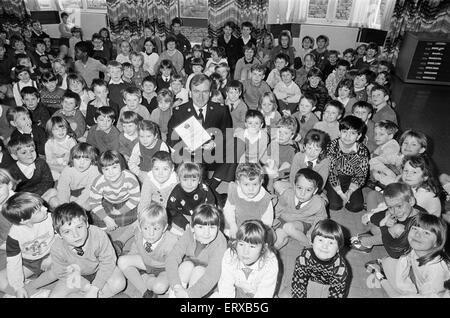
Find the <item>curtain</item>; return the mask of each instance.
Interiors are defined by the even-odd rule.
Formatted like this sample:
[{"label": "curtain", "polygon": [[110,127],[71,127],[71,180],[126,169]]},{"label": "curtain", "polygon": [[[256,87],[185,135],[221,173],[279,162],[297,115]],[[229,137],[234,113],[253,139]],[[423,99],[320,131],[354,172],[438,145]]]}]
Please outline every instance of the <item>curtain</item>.
[{"label": "curtain", "polygon": [[121,28],[126,25],[130,27],[132,33],[141,33],[145,23],[149,23],[155,26],[157,32],[164,33],[169,30],[172,19],[176,17],[178,14],[177,6],[178,0],[107,0],[107,10],[110,28],[112,33],[120,33]]},{"label": "curtain", "polygon": [[228,21],[232,21],[239,26],[242,22],[249,21],[252,23],[255,29],[255,35],[258,36],[266,27],[269,0],[208,0],[209,10],[208,17],[209,23],[208,27],[210,36],[216,37],[221,34],[224,23]]},{"label": "curtain", "polygon": [[381,29],[384,30],[388,30],[390,25],[396,2],[396,0],[387,0],[386,3],[383,16],[381,18]]},{"label": "curtain", "polygon": [[0,19],[2,28],[10,34],[15,33],[20,33],[20,28],[26,23],[30,20],[30,16],[26,9],[25,0],[0,0]]},{"label": "curtain", "polygon": [[447,33],[450,28],[450,1],[446,0],[418,0],[414,1],[398,0],[395,5],[387,37],[388,50],[398,49],[400,43],[403,36],[406,31],[420,32]]}]

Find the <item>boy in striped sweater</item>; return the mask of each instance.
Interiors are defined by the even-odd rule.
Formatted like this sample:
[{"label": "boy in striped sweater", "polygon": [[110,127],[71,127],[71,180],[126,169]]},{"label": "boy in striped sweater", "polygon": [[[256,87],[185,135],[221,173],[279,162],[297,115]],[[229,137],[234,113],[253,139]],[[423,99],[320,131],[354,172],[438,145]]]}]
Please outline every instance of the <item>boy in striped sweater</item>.
[{"label": "boy in striped sweater", "polygon": [[140,187],[137,179],[131,172],[123,169],[123,161],[117,151],[109,150],[100,155],[99,163],[102,174],[95,179],[91,187],[90,201],[90,205],[92,209],[94,224],[100,227],[105,227],[110,232],[113,239],[124,244],[116,243],[121,247],[133,236],[134,227],[134,223],[137,219],[137,206],[139,202],[140,194]]}]

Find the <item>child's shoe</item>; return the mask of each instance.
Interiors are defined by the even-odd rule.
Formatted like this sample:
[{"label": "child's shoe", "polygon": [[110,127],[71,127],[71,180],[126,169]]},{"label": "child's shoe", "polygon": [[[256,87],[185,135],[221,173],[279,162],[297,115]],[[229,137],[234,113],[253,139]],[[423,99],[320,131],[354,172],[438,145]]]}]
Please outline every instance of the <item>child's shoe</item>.
[{"label": "child's shoe", "polygon": [[350,239],[351,247],[352,249],[365,253],[369,253],[372,251],[373,247],[374,246],[368,247],[363,245],[361,241],[361,237],[368,236],[370,236],[366,233],[362,233],[364,234],[358,234],[358,235],[353,237]]}]

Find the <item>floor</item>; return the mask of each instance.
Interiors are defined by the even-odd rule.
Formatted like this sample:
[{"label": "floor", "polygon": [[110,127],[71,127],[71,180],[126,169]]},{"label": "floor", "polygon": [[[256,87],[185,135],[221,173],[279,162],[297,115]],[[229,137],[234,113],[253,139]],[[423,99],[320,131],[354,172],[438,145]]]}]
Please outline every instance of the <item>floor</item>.
[{"label": "floor", "polygon": [[[400,120],[400,125],[402,130],[413,128],[421,131],[431,138],[431,154],[440,172],[450,172],[450,160],[448,160],[447,151],[449,151],[450,135],[450,127],[448,123],[450,118],[449,97],[450,88],[446,86],[439,86],[407,84],[396,79],[393,86],[392,93]],[[367,274],[363,266],[367,261],[386,256],[386,252],[383,247],[375,247],[369,255],[351,250],[344,251],[344,255],[350,266],[352,279],[348,295],[349,298],[380,298],[387,296],[381,289],[369,289],[366,284]],[[302,247],[292,242],[279,251],[284,269],[280,290],[289,289],[296,257],[298,256]],[[330,217],[345,228],[347,237],[366,231],[360,220],[362,213],[353,213],[344,210],[331,213]],[[135,296],[135,290],[129,286],[126,291],[115,297],[124,297]],[[5,252],[0,250],[0,270],[5,267]]]}]

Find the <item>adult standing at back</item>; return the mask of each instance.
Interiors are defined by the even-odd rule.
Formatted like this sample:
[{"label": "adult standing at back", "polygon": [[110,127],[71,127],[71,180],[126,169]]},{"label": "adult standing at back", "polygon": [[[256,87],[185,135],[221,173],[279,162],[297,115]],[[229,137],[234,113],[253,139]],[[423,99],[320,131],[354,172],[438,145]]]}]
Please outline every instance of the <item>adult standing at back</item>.
[{"label": "adult standing at back", "polygon": [[60,16],[61,18],[61,22],[58,27],[60,34],[60,45],[65,44],[68,48],[69,46],[69,40],[72,36],[71,29],[72,26],[68,23],[68,17],[69,17],[68,13],[64,12],[62,12]]},{"label": "adult standing at back", "polygon": [[218,37],[218,47],[223,47],[225,50],[225,52],[230,68],[231,77],[233,77],[235,67],[237,60],[242,56],[240,56],[242,49],[240,44],[240,40],[233,35],[233,32],[235,28],[235,24],[231,21],[225,23],[223,30],[223,34]]}]

